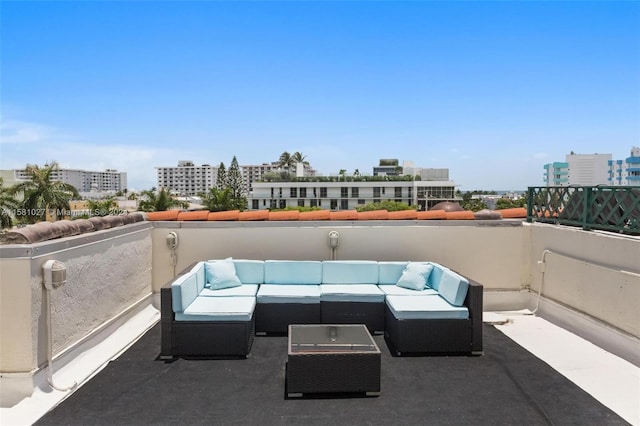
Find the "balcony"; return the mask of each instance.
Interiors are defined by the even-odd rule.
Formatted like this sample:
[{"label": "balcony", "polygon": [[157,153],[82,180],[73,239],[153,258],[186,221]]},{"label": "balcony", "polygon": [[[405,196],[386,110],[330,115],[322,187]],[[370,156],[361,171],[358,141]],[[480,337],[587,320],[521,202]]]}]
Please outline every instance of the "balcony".
[{"label": "balcony", "polygon": [[[93,403],[81,405],[85,417],[99,423],[124,423],[136,419],[150,423],[196,421],[187,410],[218,406],[219,421],[245,421],[319,424],[333,419],[354,424],[368,421],[410,423],[431,415],[434,423],[458,412],[482,417],[460,417],[460,423],[517,423],[605,420],[602,413],[614,413],[607,424],[640,424],[640,370],[640,268],[640,237],[545,223],[527,223],[520,220],[484,221],[405,221],[255,222],[139,222],[115,228],[35,244],[0,246],[0,371],[2,375],[2,419],[4,424],[31,424],[63,400],[57,410],[42,419],[43,425],[70,420],[63,416],[87,398]],[[271,365],[272,354],[281,352],[281,338],[258,338],[248,360],[179,361],[168,366],[154,359],[159,352],[158,325],[159,289],[184,267],[197,260],[230,257],[256,259],[328,260],[331,256],[327,235],[332,229],[341,232],[337,259],[406,260],[433,260],[484,284],[485,335],[487,340],[484,357],[384,358],[383,395],[373,399],[308,399],[290,402],[283,397],[281,364]],[[52,292],[51,328],[54,381],[60,385],[80,384],[78,391],[56,391],[47,384],[47,295],[42,286],[42,265],[51,258],[66,263],[68,283]],[[566,389],[583,402],[559,409],[554,399],[563,400],[559,389]],[[164,243],[171,230],[179,235],[179,246],[173,251]],[[475,391],[464,391],[464,400],[452,398],[465,382]],[[101,398],[110,401],[107,408],[93,410],[87,405],[99,405]],[[455,374],[454,385],[436,373]],[[421,393],[432,395],[432,400],[415,399]],[[191,398],[187,390],[208,396]],[[160,371],[167,377],[156,383]]]}]

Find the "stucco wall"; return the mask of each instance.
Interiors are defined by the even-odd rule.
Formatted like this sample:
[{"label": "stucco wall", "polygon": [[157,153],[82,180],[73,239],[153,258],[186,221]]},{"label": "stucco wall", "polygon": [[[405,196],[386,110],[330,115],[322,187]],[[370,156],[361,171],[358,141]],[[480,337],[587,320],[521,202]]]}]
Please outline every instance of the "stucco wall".
[{"label": "stucco wall", "polygon": [[166,235],[173,230],[179,235],[175,272],[179,271],[194,261],[229,257],[255,259],[331,260],[331,252],[328,242],[328,232],[335,230],[341,235],[336,254],[336,259],[403,260],[429,260],[441,263],[462,273],[492,289],[504,289],[519,290],[527,285],[527,276],[522,274],[522,265],[526,260],[523,241],[523,229],[520,222],[498,225],[468,224],[464,222],[427,225],[404,222],[394,224],[386,221],[380,224],[370,223],[345,222],[326,224],[321,222],[305,225],[298,222],[291,224],[267,222],[224,223],[206,222],[155,222],[153,232],[153,286],[155,292],[172,278],[174,271],[171,254],[165,242]]},{"label": "stucco wall", "polygon": [[112,319],[151,292],[151,266],[152,260],[151,227],[150,223],[137,223],[112,229],[30,245],[0,247],[1,257],[0,269],[2,274],[1,297],[2,308],[0,330],[0,372],[29,372],[44,364],[47,357],[46,299],[43,284],[42,265],[51,258],[66,263],[68,283],[52,292],[52,330],[54,355],[77,342],[101,325]]},{"label": "stucco wall", "polygon": [[542,293],[544,297],[581,312],[595,319],[613,326],[636,337],[640,337],[640,311],[637,306],[640,299],[640,238],[620,235],[609,232],[584,231],[577,228],[544,224],[526,224],[525,228],[530,245],[529,271],[532,291],[538,293],[543,275],[539,261],[544,261],[544,278]]}]

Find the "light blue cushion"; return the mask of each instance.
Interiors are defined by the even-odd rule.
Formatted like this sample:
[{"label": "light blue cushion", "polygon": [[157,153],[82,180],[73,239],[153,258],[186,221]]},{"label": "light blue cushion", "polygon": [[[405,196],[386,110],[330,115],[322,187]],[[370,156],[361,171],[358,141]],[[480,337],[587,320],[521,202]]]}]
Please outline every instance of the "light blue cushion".
[{"label": "light blue cushion", "polygon": [[430,264],[410,262],[405,269],[396,284],[396,286],[419,291],[427,287],[427,281],[430,274],[434,267]]},{"label": "light blue cushion", "polygon": [[450,270],[444,270],[439,286],[438,293],[445,299],[454,306],[462,306],[466,296],[469,284],[467,279]]},{"label": "light blue cushion", "polygon": [[441,297],[436,295],[426,295],[424,296],[409,297],[403,296],[386,296],[386,303],[393,314],[395,318],[403,320],[418,319],[467,319],[469,316],[468,308],[453,306]]},{"label": "light blue cushion", "polygon": [[414,290],[401,287],[394,285],[379,285],[380,290],[386,295],[418,296],[425,295],[438,295],[438,292],[430,288],[426,287],[422,290]]},{"label": "light blue cushion", "polygon": [[405,269],[409,262],[390,262],[382,261],[378,263],[379,271],[379,275],[378,284],[383,285],[395,285]]},{"label": "light blue cushion", "polygon": [[256,296],[258,289],[259,285],[255,284],[242,284],[242,285],[234,287],[220,289],[214,290],[208,288],[204,288],[200,293],[199,296],[208,297],[221,297],[244,296]]},{"label": "light blue cushion", "polygon": [[206,284],[205,267],[205,262],[198,262],[191,270],[190,272],[195,274],[197,283],[198,291],[199,292],[204,288]]},{"label": "light blue cushion", "polygon": [[176,313],[176,320],[197,321],[250,321],[252,318],[256,301],[255,297],[197,297],[185,310],[183,313]]},{"label": "light blue cushion", "polygon": [[318,285],[301,285],[279,284],[264,284],[260,286],[257,295],[257,303],[298,303],[309,304],[320,303],[320,289]]},{"label": "light blue cushion", "polygon": [[236,270],[236,274],[243,284],[260,284],[264,283],[264,261],[260,260],[233,259]]},{"label": "light blue cushion", "polygon": [[320,284],[322,281],[322,262],[318,261],[301,261],[279,260],[267,260],[264,265],[265,275],[265,284]]},{"label": "light blue cushion", "polygon": [[385,298],[384,294],[377,285],[373,284],[320,284],[321,301],[348,302],[383,302]]},{"label": "light blue cushion", "polygon": [[189,272],[177,278],[172,284],[172,308],[174,312],[182,312],[198,295],[198,291],[196,274]]},{"label": "light blue cushion", "polygon": [[434,267],[431,273],[430,273],[427,285],[435,290],[438,290],[443,271],[447,269],[441,265],[433,262],[430,262]]},{"label": "light blue cushion", "polygon": [[379,272],[378,263],[374,261],[326,261],[322,262],[322,284],[378,284]]},{"label": "light blue cushion", "polygon": [[234,262],[230,259],[222,261],[207,262],[205,269],[206,276],[208,287],[213,290],[239,286],[242,284],[236,274]]}]

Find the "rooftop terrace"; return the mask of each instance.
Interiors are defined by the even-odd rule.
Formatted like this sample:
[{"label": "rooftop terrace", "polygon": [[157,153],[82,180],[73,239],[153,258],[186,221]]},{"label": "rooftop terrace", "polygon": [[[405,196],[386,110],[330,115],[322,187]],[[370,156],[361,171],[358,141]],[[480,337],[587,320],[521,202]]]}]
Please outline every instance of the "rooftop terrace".
[{"label": "rooftop terrace", "polygon": [[[266,424],[318,424],[330,417],[347,424],[410,423],[429,415],[435,424],[482,423],[616,423],[640,424],[640,310],[636,309],[640,296],[640,237],[517,220],[488,221],[358,220],[241,222],[145,221],[39,243],[0,246],[0,363],[3,424],[31,424],[66,397],[60,407],[42,419],[42,424],[79,423],[240,423],[243,415]],[[230,257],[259,259],[328,260],[331,256],[327,235],[335,229],[340,235],[340,245],[334,255],[339,259],[404,260],[430,260],[446,265],[485,285],[485,321],[504,324],[485,326],[485,356],[477,357],[395,358],[384,350],[382,395],[377,398],[305,399],[298,401],[285,399],[282,376],[284,345],[281,338],[258,337],[249,360],[207,361],[181,360],[168,364],[158,360],[158,291],[174,274],[196,260]],[[74,393],[52,390],[45,375],[48,353],[47,302],[42,283],[42,265],[53,258],[67,265],[67,284],[51,293],[51,343],[55,383],[62,387],[77,381],[81,386]],[[176,231],[179,241],[175,251],[166,246],[166,235]],[[188,412],[206,406],[207,419],[200,421]],[[466,403],[462,417],[449,418],[462,401]],[[192,400],[188,390],[208,396]],[[467,385],[461,399],[449,399]]]}]

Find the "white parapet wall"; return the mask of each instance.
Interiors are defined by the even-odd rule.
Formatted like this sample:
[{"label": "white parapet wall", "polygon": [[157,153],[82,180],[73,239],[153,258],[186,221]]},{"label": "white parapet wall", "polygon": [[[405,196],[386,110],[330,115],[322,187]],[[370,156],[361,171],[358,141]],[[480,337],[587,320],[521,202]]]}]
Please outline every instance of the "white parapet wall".
[{"label": "white parapet wall", "polygon": [[47,260],[53,259],[64,263],[67,273],[67,283],[51,292],[52,357],[58,358],[101,328],[146,299],[150,304],[152,288],[152,256],[151,223],[140,222],[111,229],[28,245],[0,245],[0,364],[2,399],[3,405],[21,396],[14,391],[21,389],[28,394],[29,383],[35,385],[34,376],[46,365],[48,353],[47,310],[42,267]]}]

